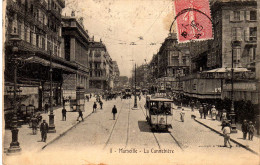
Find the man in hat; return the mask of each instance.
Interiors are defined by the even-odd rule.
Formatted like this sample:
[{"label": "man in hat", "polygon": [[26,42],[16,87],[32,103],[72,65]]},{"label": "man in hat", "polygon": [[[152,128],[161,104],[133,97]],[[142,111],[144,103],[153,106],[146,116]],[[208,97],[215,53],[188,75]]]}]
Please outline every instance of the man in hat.
[{"label": "man in hat", "polygon": [[80,117],[82,122],[83,120],[84,122],[83,114],[80,108],[78,112],[79,115],[77,119],[78,122],[79,120]]},{"label": "man in hat", "polygon": [[93,107],[93,113],[96,112],[97,106],[96,102],[94,102]]},{"label": "man in hat", "polygon": [[204,119],[206,119],[206,114],[207,116],[208,112],[207,104],[205,104],[204,103],[203,108]]},{"label": "man in hat", "polygon": [[253,140],[253,137],[255,129],[252,121],[250,121],[248,126],[249,140]]},{"label": "man in hat", "polygon": [[48,130],[48,123],[47,125],[46,120],[43,120],[43,121],[40,126],[41,136],[42,140],[40,141],[46,142]]},{"label": "man in hat", "polygon": [[232,147],[232,146],[230,142],[230,137],[231,129],[228,121],[226,121],[226,123],[223,129],[224,141],[224,147],[227,147],[227,142],[229,145],[231,149]]},{"label": "man in hat", "polygon": [[62,121],[66,121],[66,116],[67,110],[66,112],[65,106],[63,106],[62,113]]},{"label": "man in hat", "polygon": [[115,120],[115,118],[117,111],[116,105],[114,105],[114,107],[112,109],[113,116],[113,120]]},{"label": "man in hat", "polygon": [[36,115],[32,115],[34,116],[31,118],[32,125],[32,129],[33,135],[36,135],[37,131],[38,119],[37,121]]},{"label": "man in hat", "polygon": [[221,120],[224,121],[222,120],[227,120],[227,113],[225,109],[223,109],[222,114]]},{"label": "man in hat", "polygon": [[248,130],[248,125],[247,120],[244,120],[241,126],[241,127],[243,134],[243,138],[245,141],[247,136]]}]

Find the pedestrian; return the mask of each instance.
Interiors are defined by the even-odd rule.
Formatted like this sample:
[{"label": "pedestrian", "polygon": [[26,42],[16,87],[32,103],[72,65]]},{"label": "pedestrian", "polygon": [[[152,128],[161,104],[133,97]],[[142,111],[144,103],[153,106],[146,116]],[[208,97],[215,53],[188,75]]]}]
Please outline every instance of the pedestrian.
[{"label": "pedestrian", "polygon": [[184,118],[185,114],[184,109],[183,107],[182,110],[180,114],[180,118],[182,122],[184,122]]},{"label": "pedestrian", "polygon": [[96,110],[97,106],[96,102],[94,102],[93,107],[93,114]]},{"label": "pedestrian", "polygon": [[213,105],[211,110],[211,114],[212,120],[216,120],[216,114],[217,112],[215,106]]},{"label": "pedestrian", "polygon": [[32,131],[33,135],[36,135],[37,133],[38,119],[37,121],[36,115],[33,115],[32,119],[31,117],[32,127]]},{"label": "pedestrian", "polygon": [[45,107],[44,110],[45,108],[45,113],[48,113],[49,106],[48,103],[45,103]]},{"label": "pedestrian", "polygon": [[194,112],[194,106],[195,104],[193,100],[192,100],[190,104],[192,112],[193,110]]},{"label": "pedestrian", "polygon": [[84,122],[83,116],[83,114],[80,108],[78,112],[79,115],[77,119],[78,122],[80,117],[82,122],[83,120]]},{"label": "pedestrian", "polygon": [[38,112],[36,117],[37,119],[37,127],[39,125],[42,120],[42,116],[41,116],[40,112]]},{"label": "pedestrian", "polygon": [[248,126],[249,126],[247,122],[247,120],[244,120],[241,126],[241,129],[243,133],[243,138],[245,141],[247,136],[248,130]]},{"label": "pedestrian", "polygon": [[255,129],[252,121],[250,121],[248,126],[249,140],[253,140],[253,137]]},{"label": "pedestrian", "polygon": [[40,141],[46,142],[47,138],[48,128],[49,128],[47,122],[46,124],[46,120],[43,120],[43,121],[40,126],[41,136],[42,140]]},{"label": "pedestrian", "polygon": [[221,117],[222,122],[223,120],[227,120],[227,113],[225,109],[223,109]]},{"label": "pedestrian", "polygon": [[204,104],[203,109],[204,119],[206,119],[206,115],[208,114],[208,109],[206,104]]},{"label": "pedestrian", "polygon": [[102,109],[103,103],[101,99],[99,103],[100,105],[100,109]]},{"label": "pedestrian", "polygon": [[202,120],[203,112],[203,106],[201,104],[199,108],[200,117]]},{"label": "pedestrian", "polygon": [[116,112],[117,114],[117,109],[115,105],[114,106],[112,109],[113,116],[113,120],[115,120]]},{"label": "pedestrian", "polygon": [[66,112],[67,112],[65,108],[66,107],[63,107],[62,112],[62,121],[66,121]]},{"label": "pedestrian", "polygon": [[232,147],[232,146],[230,142],[230,137],[231,129],[229,123],[230,122],[226,122],[226,123],[223,129],[224,141],[224,147],[227,147],[227,142],[229,145],[231,149]]}]

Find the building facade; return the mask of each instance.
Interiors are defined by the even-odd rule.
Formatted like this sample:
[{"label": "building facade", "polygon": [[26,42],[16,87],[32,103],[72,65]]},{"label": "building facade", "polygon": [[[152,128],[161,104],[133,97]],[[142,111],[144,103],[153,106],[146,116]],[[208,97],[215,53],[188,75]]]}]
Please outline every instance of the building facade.
[{"label": "building facade", "polygon": [[[150,68],[147,69],[150,70],[150,71],[153,76],[156,80],[156,85],[152,85],[154,86],[158,89],[166,90],[170,91],[177,92],[180,90],[179,79],[180,76],[188,75],[190,72],[190,63],[189,48],[187,44],[179,44],[177,41],[177,37],[176,33],[172,33],[166,38],[164,42],[160,48],[158,53],[154,55],[152,60],[150,63]],[[154,79],[150,81],[155,82]]]},{"label": "building facade", "polygon": [[[19,105],[29,106],[29,105],[33,106],[37,109],[41,110],[43,105],[49,101],[50,87],[50,61],[52,61],[53,97],[55,106],[61,104],[62,99],[62,74],[68,74],[76,72],[77,68],[75,64],[70,63],[63,58],[61,51],[61,44],[62,40],[61,31],[61,11],[65,6],[65,2],[62,0],[6,0],[5,33],[5,71],[4,73],[5,77],[4,109],[6,110],[13,107],[13,88],[14,76],[13,69],[14,53],[12,50],[15,46],[19,50],[15,53],[19,58],[15,59],[19,62],[17,73],[17,81],[19,89],[20,89],[18,93]],[[16,39],[16,43],[14,43],[13,35],[18,35],[19,40]]]},{"label": "building facade", "polygon": [[63,24],[62,31],[63,40],[62,38],[62,50],[63,58],[67,61],[78,66],[77,72],[74,74],[63,74],[63,81],[64,81],[62,85],[63,89],[63,93],[64,97],[70,97],[75,99],[76,97],[76,90],[79,89],[87,91],[89,87],[89,71],[88,52],[89,38],[88,34],[84,28],[83,24],[79,23],[79,21],[74,17],[63,17],[62,20]]},{"label": "building facade", "polygon": [[116,61],[112,61],[113,63],[113,74],[114,80],[113,85],[114,83],[114,89],[117,89],[119,86],[119,79],[120,73],[117,62]]},{"label": "building facade", "polygon": [[107,50],[105,45],[104,45],[101,40],[100,42],[95,42],[94,37],[90,39],[88,55],[89,55],[89,88],[88,92],[101,92],[105,90],[110,90],[112,85],[111,82],[113,81],[112,77],[113,73],[113,65],[112,60]]},{"label": "building facade", "polygon": [[197,42],[191,42],[191,70],[193,74],[183,78],[184,84],[184,91],[188,96],[200,98],[231,98],[231,69],[233,64],[234,72],[234,101],[245,100],[250,100],[255,104],[257,104],[255,70],[256,57],[257,37],[257,5],[256,1],[251,1],[247,0],[241,1],[226,1],[218,0],[216,1],[212,1],[211,6],[213,24],[214,38],[213,40]]}]

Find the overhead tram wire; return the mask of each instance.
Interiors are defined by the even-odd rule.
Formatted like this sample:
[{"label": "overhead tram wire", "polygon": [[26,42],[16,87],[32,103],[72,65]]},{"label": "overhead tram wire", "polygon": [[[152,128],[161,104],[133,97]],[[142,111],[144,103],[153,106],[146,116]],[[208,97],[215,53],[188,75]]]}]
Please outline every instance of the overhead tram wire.
[{"label": "overhead tram wire", "polygon": [[[149,31],[153,26],[155,23],[159,18],[164,11],[168,8],[171,3],[172,5],[172,0],[170,3],[166,5],[166,6],[160,13],[155,20],[151,25],[142,36],[142,37],[146,36]],[[134,41],[136,42],[141,41],[139,40],[141,39]]]}]

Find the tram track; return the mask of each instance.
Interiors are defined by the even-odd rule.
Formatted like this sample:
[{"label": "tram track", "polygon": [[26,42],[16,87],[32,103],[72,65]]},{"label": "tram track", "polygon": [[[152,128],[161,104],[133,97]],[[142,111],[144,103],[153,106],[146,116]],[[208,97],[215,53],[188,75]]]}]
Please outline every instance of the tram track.
[{"label": "tram track", "polygon": [[[123,107],[125,104],[122,104],[122,105],[118,114],[116,120],[114,124],[107,140],[104,147],[103,148],[104,151],[108,145],[110,141],[116,125],[118,121],[120,115],[122,111]],[[129,129],[129,123],[130,109],[130,99],[128,103],[129,105],[128,119],[127,132],[127,138],[125,147],[125,149],[128,143]]]},{"label": "tram track", "polygon": [[[184,151],[183,147],[181,145],[178,141],[173,135],[171,132],[167,132],[167,134],[169,134],[171,138],[172,140],[173,138],[173,140],[178,146],[182,151]],[[152,132],[156,142],[160,150],[161,148],[161,146],[159,140],[158,139],[160,138],[157,137],[155,132],[151,131]],[[139,102],[139,104],[140,106],[144,116],[146,119],[146,116],[144,112],[143,108]]]}]

